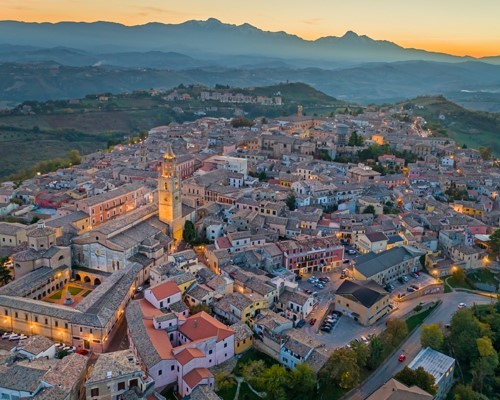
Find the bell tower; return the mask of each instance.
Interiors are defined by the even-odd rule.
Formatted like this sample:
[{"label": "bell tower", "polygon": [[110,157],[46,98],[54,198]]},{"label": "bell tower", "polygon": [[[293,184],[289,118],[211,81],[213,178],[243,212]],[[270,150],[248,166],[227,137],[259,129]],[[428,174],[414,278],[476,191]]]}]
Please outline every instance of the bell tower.
[{"label": "bell tower", "polygon": [[173,151],[170,143],[167,143],[167,149],[163,157],[158,185],[159,213],[159,219],[170,226],[170,236],[177,242],[182,240],[183,229],[182,212],[181,185],[181,181],[176,171],[176,157]]}]

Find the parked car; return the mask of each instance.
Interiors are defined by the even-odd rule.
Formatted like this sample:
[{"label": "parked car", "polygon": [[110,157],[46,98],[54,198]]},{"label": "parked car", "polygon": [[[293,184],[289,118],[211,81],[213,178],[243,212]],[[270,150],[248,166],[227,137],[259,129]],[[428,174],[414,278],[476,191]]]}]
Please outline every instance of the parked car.
[{"label": "parked car", "polygon": [[361,340],[366,344],[369,343],[369,339],[366,337],[365,336],[361,336]]},{"label": "parked car", "polygon": [[303,291],[308,294],[312,294],[314,292],[310,291],[312,290],[306,289]]},{"label": "parked car", "polygon": [[411,285],[409,286],[416,290],[419,290],[420,289],[418,285]]},{"label": "parked car", "polygon": [[458,307],[460,309],[462,309],[467,307],[466,303],[462,303],[464,302],[460,303],[459,302]]},{"label": "parked car", "polygon": [[418,276],[416,277],[419,277],[421,276],[420,272],[417,271],[417,272],[414,273]]},{"label": "parked car", "polygon": [[411,287],[407,287],[407,291],[411,293],[416,291],[415,290],[415,289]]},{"label": "parked car", "polygon": [[298,321],[296,325],[297,328],[302,328],[304,326],[305,322],[303,319],[302,319]]},{"label": "parked car", "polygon": [[296,275],[295,280],[295,281],[299,281],[302,280],[302,276],[298,275]]},{"label": "parked car", "polygon": [[77,350],[76,353],[82,355],[88,355],[89,353],[89,351],[85,349],[79,349],[81,350]]},{"label": "parked car", "polygon": [[405,361],[406,359],[406,355],[404,354],[400,354],[398,358],[398,361],[401,362]]},{"label": "parked car", "polygon": [[350,249],[347,251],[349,255],[353,255],[357,253],[356,250],[352,249]]},{"label": "parked car", "polygon": [[320,330],[324,332],[330,333],[332,329],[331,327],[322,327]]},{"label": "parked car", "polygon": [[312,318],[309,322],[311,326],[315,324],[317,320],[316,318]]}]

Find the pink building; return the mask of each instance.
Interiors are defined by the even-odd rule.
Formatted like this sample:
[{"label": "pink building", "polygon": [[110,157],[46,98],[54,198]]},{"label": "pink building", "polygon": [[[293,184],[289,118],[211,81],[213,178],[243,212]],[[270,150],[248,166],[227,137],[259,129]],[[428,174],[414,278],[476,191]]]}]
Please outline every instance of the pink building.
[{"label": "pink building", "polygon": [[132,301],[127,308],[126,315],[131,348],[140,361],[145,372],[149,374],[155,381],[156,388],[175,383],[177,392],[183,397],[190,395],[198,385],[207,385],[214,388],[214,375],[207,369],[230,359],[234,356],[234,331],[204,312],[185,318],[187,307],[180,299],[180,290],[172,287],[173,282],[165,282],[145,291],[145,298],[137,301]]}]

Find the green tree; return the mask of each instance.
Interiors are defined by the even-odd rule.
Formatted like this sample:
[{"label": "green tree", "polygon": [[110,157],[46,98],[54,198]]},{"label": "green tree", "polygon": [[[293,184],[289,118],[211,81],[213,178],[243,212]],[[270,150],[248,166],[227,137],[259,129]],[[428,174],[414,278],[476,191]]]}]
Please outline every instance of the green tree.
[{"label": "green tree", "polygon": [[421,338],[420,337],[422,347],[429,347],[435,350],[439,351],[443,347],[444,341],[444,335],[439,325],[437,324],[431,324],[429,325],[422,325]]},{"label": "green tree", "polygon": [[0,264],[0,282],[1,286],[5,285],[11,281],[12,281],[13,277],[12,277],[10,269],[5,266],[3,261]]},{"label": "green tree", "polygon": [[348,145],[351,146],[357,146],[359,147],[364,145],[364,138],[355,131],[353,131],[350,136],[349,138]]},{"label": "green tree", "polygon": [[479,147],[478,151],[479,151],[482,158],[482,159],[486,161],[491,159],[492,153],[492,147],[490,146],[486,147]]},{"label": "green tree", "polygon": [[398,373],[393,377],[398,381],[403,383],[408,386],[412,386],[416,385],[433,396],[437,393],[437,388],[434,377],[430,373],[426,372],[424,368],[420,367],[415,370],[406,367]]},{"label": "green tree", "polygon": [[216,386],[218,390],[222,391],[227,390],[234,386],[236,382],[234,377],[226,371],[221,371],[215,376]]},{"label": "green tree", "polygon": [[81,163],[81,157],[79,151],[75,149],[72,149],[68,154],[68,158],[69,162],[73,165],[77,165]]},{"label": "green tree", "polygon": [[453,391],[453,399],[456,400],[488,400],[487,397],[479,393],[474,391],[471,386],[467,386],[462,384],[457,384],[459,385],[456,385]]},{"label": "green tree", "polygon": [[461,284],[465,283],[466,277],[466,275],[464,269],[460,268],[456,268],[452,275],[453,280],[458,283]]},{"label": "green tree", "polygon": [[490,378],[495,376],[495,371],[499,362],[497,353],[493,346],[490,338],[487,337],[477,338],[477,346],[479,354],[479,358],[472,363],[473,387],[481,393],[483,393],[484,389],[485,381]]},{"label": "green tree", "polygon": [[376,336],[371,339],[369,347],[370,347],[370,356],[368,362],[368,368],[371,370],[375,370],[382,360],[383,353],[384,349],[384,346],[382,342],[379,338],[379,337]]},{"label": "green tree", "polygon": [[313,397],[310,395],[314,392],[317,385],[317,380],[316,375],[312,369],[305,363],[300,363],[302,364],[297,365],[295,370],[291,372],[289,383],[289,388],[291,392],[291,395],[286,397],[288,398],[292,397],[298,399],[303,399]]},{"label": "green tree", "polygon": [[280,365],[275,364],[263,371],[260,379],[262,383],[261,387],[264,387],[267,394],[267,398],[270,400],[285,400],[286,396],[285,387],[289,381],[290,375],[285,368]]},{"label": "green tree", "polygon": [[400,320],[396,319],[392,319],[387,321],[387,327],[383,335],[383,338],[386,344],[391,347],[395,347],[401,343],[404,338],[408,335],[408,327],[405,320]]},{"label": "green tree", "polygon": [[254,124],[254,122],[244,117],[236,117],[231,120],[231,124],[233,128],[248,127],[252,127]]},{"label": "green tree", "polygon": [[494,257],[498,257],[500,254],[500,229],[496,229],[490,236],[490,240],[488,243],[488,247],[489,251]]},{"label": "green tree", "polygon": [[196,236],[196,232],[194,224],[189,220],[186,220],[184,225],[183,234],[183,238],[184,242],[188,243],[192,243],[195,240]]},{"label": "green tree", "polygon": [[260,388],[260,384],[259,380],[266,368],[265,362],[262,360],[255,360],[247,363],[243,365],[242,370],[242,376],[253,386]]},{"label": "green tree", "polygon": [[478,359],[479,355],[477,344],[477,340],[481,335],[481,327],[479,322],[471,309],[460,309],[453,316],[450,325],[450,329],[449,342],[457,359],[461,362],[465,363],[469,363]]},{"label": "green tree", "polygon": [[334,351],[322,369],[320,370],[319,375],[321,382],[326,385],[333,383],[344,389],[351,389],[359,382],[360,376],[360,370],[357,362],[357,358],[355,352],[349,349],[345,349],[341,348]]},{"label": "green tree", "polygon": [[294,191],[292,190],[288,195],[285,202],[288,208],[292,211],[296,209],[296,196]]},{"label": "green tree", "polygon": [[263,182],[267,182],[268,178],[268,177],[265,171],[261,171],[258,175],[258,177],[259,181]]},{"label": "green tree", "polygon": [[363,214],[374,214],[375,216],[376,212],[375,207],[373,205],[369,205],[363,210]]},{"label": "green tree", "polygon": [[355,352],[357,361],[357,365],[361,368],[362,368],[366,367],[370,354],[370,349],[368,345],[362,342],[353,341],[351,344],[352,350]]}]

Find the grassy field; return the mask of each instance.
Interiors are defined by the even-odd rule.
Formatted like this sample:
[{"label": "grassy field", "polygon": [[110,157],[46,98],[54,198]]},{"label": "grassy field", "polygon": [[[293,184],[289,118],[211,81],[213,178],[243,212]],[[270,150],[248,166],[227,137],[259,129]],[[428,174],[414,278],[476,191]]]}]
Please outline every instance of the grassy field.
[{"label": "grassy field", "polygon": [[60,290],[56,292],[49,297],[50,299],[59,300],[61,299],[62,295],[62,290]]},{"label": "grassy field", "polygon": [[241,359],[238,359],[237,364],[233,372],[236,376],[241,376],[242,370],[243,365],[256,360],[260,360],[264,361],[267,368],[275,364],[279,364],[277,361],[266,354],[260,352],[252,348],[243,353]]},{"label": "grassy field", "polygon": [[69,291],[71,295],[78,295],[81,291],[82,293],[83,289],[78,287],[69,286],[67,289],[67,291]]},{"label": "grassy field", "polygon": [[462,282],[464,283],[458,282],[452,277],[447,278],[447,282],[451,287],[455,288],[474,289],[474,288],[467,283],[467,281]]},{"label": "grassy field", "polygon": [[420,313],[414,315],[410,317],[406,320],[406,321],[409,333],[410,332],[417,327],[421,325],[427,316],[431,315],[430,314],[437,305],[438,304],[434,304],[434,305],[430,307],[426,310]]},{"label": "grassy field", "polygon": [[478,283],[484,283],[492,285],[498,285],[498,281],[495,278],[497,275],[491,272],[490,270],[486,269],[479,269],[467,275],[469,279],[473,284]]},{"label": "grassy field", "polygon": [[86,292],[82,294],[82,297],[86,297],[93,291],[91,290],[87,290]]}]

